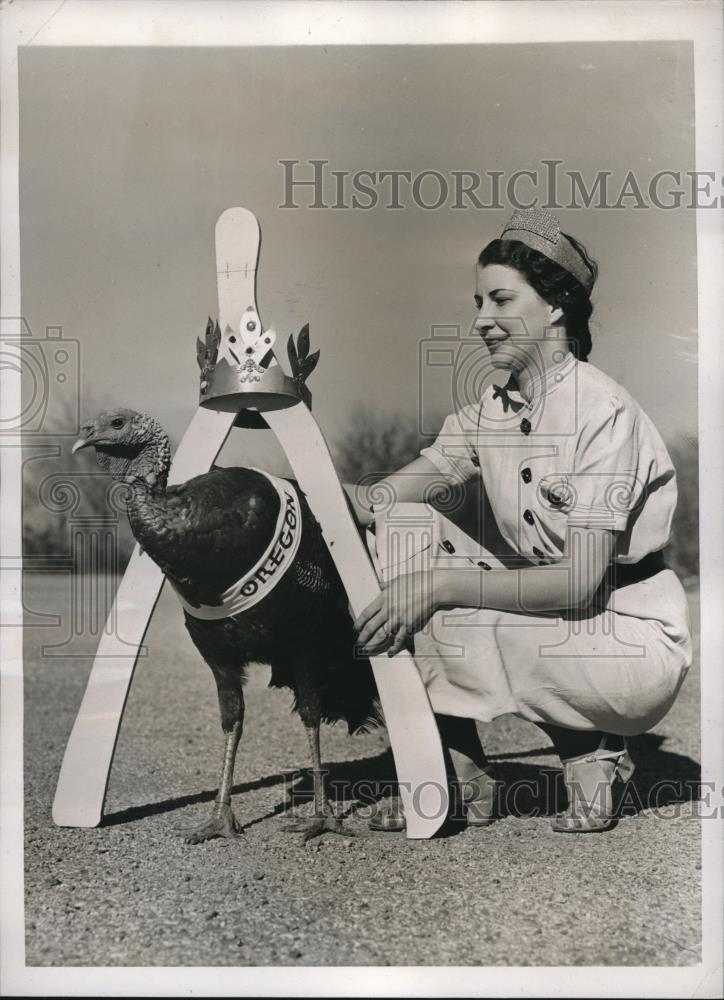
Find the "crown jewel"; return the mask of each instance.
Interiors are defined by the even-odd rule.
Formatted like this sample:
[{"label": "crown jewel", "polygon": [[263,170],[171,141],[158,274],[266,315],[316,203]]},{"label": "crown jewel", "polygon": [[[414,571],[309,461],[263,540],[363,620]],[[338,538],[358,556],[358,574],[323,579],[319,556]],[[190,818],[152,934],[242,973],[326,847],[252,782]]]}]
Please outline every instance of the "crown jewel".
[{"label": "crown jewel", "polygon": [[311,397],[305,382],[317,364],[319,351],[309,355],[309,329],[306,325],[300,333],[295,346],[293,334],[289,338],[287,348],[292,377],[287,375],[277,361],[274,351],[276,332],[272,329],[264,330],[254,306],[248,306],[241,316],[238,331],[228,325],[222,332],[218,323],[208,319],[204,341],[197,339],[197,360],[200,370],[200,404],[206,408],[228,411],[247,409],[262,411],[291,405],[301,399],[310,406]]}]

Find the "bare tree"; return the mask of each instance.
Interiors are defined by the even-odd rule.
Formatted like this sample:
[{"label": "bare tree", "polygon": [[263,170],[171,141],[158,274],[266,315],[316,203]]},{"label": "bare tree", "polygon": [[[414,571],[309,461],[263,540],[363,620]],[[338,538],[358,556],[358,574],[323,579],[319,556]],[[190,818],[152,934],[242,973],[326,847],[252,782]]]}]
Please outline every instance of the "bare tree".
[{"label": "bare tree", "polygon": [[336,467],[342,479],[349,482],[357,482],[364,477],[369,481],[382,478],[413,460],[419,453],[420,449],[430,442],[431,438],[420,434],[413,418],[399,414],[380,415],[369,406],[360,405],[351,412],[345,432],[339,436],[334,445]]}]

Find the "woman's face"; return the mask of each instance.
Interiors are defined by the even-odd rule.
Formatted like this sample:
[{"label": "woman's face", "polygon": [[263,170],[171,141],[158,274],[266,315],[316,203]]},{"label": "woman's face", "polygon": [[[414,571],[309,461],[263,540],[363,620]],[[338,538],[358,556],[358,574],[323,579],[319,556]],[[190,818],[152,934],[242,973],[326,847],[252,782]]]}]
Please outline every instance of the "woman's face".
[{"label": "woman's face", "polygon": [[551,342],[550,334],[545,338],[545,331],[554,325],[562,316],[562,310],[547,303],[515,268],[499,264],[491,264],[484,267],[477,266],[475,301],[478,311],[473,328],[479,333],[490,353],[492,362],[495,367],[519,371],[539,355],[542,344]]}]

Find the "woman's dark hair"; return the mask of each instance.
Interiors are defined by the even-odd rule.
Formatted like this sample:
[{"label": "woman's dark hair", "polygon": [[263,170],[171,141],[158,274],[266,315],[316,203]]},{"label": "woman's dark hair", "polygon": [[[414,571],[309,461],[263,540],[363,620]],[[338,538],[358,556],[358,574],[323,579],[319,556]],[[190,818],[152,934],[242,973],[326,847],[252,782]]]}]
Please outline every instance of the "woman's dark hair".
[{"label": "woman's dark hair", "polygon": [[[516,240],[503,240],[497,239],[488,244],[479,255],[478,264],[483,267],[494,264],[499,264],[515,268],[548,304],[563,309],[563,320],[574,356],[581,361],[587,361],[592,348],[589,320],[593,310],[589,295],[577,279],[569,272],[541,253]],[[570,236],[564,234],[585,262],[591,273],[594,283],[598,272],[597,264],[591,259],[583,245]]]}]

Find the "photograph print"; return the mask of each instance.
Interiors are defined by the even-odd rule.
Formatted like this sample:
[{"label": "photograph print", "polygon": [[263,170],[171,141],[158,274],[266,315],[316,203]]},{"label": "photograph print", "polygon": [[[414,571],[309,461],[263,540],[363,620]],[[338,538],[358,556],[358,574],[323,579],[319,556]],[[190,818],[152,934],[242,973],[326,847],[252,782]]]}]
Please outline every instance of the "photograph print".
[{"label": "photograph print", "polygon": [[[230,25],[228,42],[116,42],[104,16],[93,44],[38,39],[17,49],[18,311],[3,310],[3,363],[19,382],[19,415],[3,413],[3,459],[17,462],[17,509],[22,508],[22,790],[22,891],[11,933],[24,950],[23,981],[53,996],[55,974],[108,972],[125,990],[163,992],[162,980],[125,978],[133,971],[170,975],[182,996],[199,968],[230,975],[278,972],[277,995],[314,991],[328,967],[344,996],[350,969],[388,968],[387,990],[508,995],[513,969],[528,977],[520,995],[535,995],[533,970],[558,966],[575,976],[557,995],[583,995],[591,966],[610,995],[651,995],[644,974],[660,975],[664,991],[711,976],[701,871],[721,796],[702,770],[702,709],[716,664],[701,653],[706,549],[700,543],[700,434],[702,227],[720,225],[722,171],[697,151],[697,56],[692,38],[585,30],[600,4],[550,6],[581,31],[535,37],[517,5],[428,4],[430,18],[472,18],[472,38],[324,37],[246,38],[245,19],[279,18],[291,5],[206,4],[209,33]],[[330,5],[341,19],[374,19],[382,5]],[[407,5],[389,4],[402,28],[417,16]],[[207,987],[249,993],[252,978]],[[703,740],[722,740],[716,711]],[[314,25],[313,4],[289,13]]]}]

